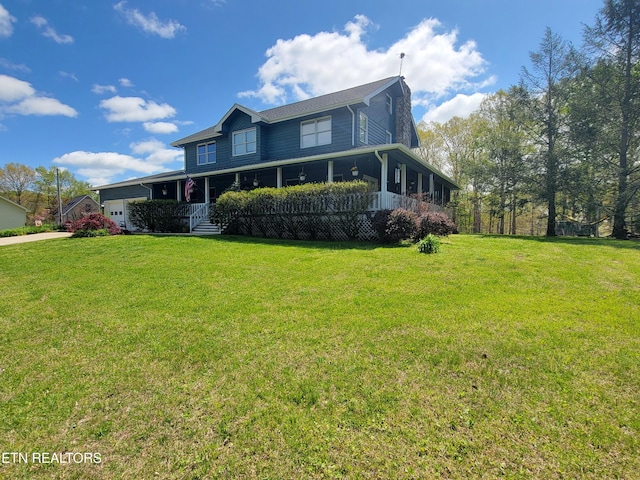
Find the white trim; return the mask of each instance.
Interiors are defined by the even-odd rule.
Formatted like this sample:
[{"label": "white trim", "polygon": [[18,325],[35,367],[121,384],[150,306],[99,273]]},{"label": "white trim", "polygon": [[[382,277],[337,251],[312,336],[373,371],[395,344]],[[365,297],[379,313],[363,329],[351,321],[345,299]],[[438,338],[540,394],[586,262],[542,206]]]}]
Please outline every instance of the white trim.
[{"label": "white trim", "polygon": [[[364,112],[360,111],[358,117],[358,140],[363,144],[368,144],[369,125],[369,121],[368,117]],[[363,119],[365,125],[364,130],[362,126]],[[364,135],[364,139],[362,138]]]},{"label": "white trim", "polygon": [[[238,130],[231,132],[231,149],[232,157],[237,157],[254,154],[257,152],[257,145],[258,141],[257,134],[257,127],[251,127],[246,129]],[[244,142],[237,144],[238,145],[244,145],[246,150],[246,145],[254,143],[256,148],[252,151],[245,151],[244,153],[236,153],[236,149],[235,136],[240,134],[244,134]],[[251,142],[246,142],[246,134],[251,131],[255,131],[255,141]]]},{"label": "white trim", "polygon": [[[309,148],[326,145],[330,145],[332,142],[332,115],[327,115],[329,116],[325,116],[303,121],[300,122],[300,148],[302,149]],[[328,131],[329,135],[329,138],[328,142],[319,143],[319,134],[328,132],[326,130],[318,131],[318,123],[327,121],[329,121],[329,127]],[[311,137],[311,134],[303,134],[303,127],[306,125],[314,125],[314,130],[313,134],[314,138],[314,143],[311,145],[304,145],[303,138],[307,137]]]},{"label": "white trim", "polygon": [[[217,163],[217,145],[215,140],[210,142],[204,142],[196,144],[196,164],[199,166],[204,165],[208,165]],[[210,155],[208,148],[209,145],[215,145],[214,159],[213,161],[206,161],[203,163],[200,162],[200,155],[198,150],[201,146],[205,146],[205,151],[204,156],[206,160],[208,160]]]}]

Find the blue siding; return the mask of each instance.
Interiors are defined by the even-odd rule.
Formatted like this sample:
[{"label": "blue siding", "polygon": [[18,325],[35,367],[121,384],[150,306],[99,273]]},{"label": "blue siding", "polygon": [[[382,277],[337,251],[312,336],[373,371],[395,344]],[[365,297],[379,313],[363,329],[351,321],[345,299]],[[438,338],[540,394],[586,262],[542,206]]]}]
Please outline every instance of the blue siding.
[{"label": "blue siding", "polygon": [[[368,145],[375,145],[387,143],[386,136],[387,131],[391,133],[393,138],[395,130],[395,118],[394,114],[389,114],[387,103],[387,93],[394,97],[390,92],[382,92],[370,100],[370,105],[357,111],[367,115],[369,122]],[[364,145],[358,138],[358,146]],[[397,100],[393,97],[393,102]]]},{"label": "blue siding", "polygon": [[[185,148],[185,168],[188,174],[200,174],[238,167],[257,165],[264,162],[340,152],[364,145],[359,141],[358,134],[359,111],[365,113],[369,120],[368,145],[387,144],[386,132],[390,132],[395,138],[395,113],[389,114],[387,104],[387,92],[393,97],[394,106],[400,92],[396,87],[372,97],[369,106],[356,105],[351,107],[355,115],[356,126],[354,131],[352,114],[346,107],[272,124],[252,124],[250,116],[237,110],[225,121],[221,136],[188,144]],[[301,148],[300,128],[303,121],[331,116],[332,126],[331,144],[305,148]],[[255,154],[232,156],[232,135],[234,131],[244,130],[249,128],[256,128],[257,145]],[[216,141],[216,163],[197,166],[197,145],[211,141]]]},{"label": "blue siding", "polygon": [[149,189],[139,185],[131,186],[112,188],[99,191],[101,204],[105,201],[132,198],[149,197]]},{"label": "blue siding", "polygon": [[[298,118],[268,126],[267,133],[267,160],[277,160],[317,155],[346,150],[352,148],[352,136],[351,132],[352,124],[352,114],[345,108],[315,115]],[[331,115],[331,144],[313,147],[301,148],[301,140],[300,131],[302,122],[309,120],[326,117]]]}]

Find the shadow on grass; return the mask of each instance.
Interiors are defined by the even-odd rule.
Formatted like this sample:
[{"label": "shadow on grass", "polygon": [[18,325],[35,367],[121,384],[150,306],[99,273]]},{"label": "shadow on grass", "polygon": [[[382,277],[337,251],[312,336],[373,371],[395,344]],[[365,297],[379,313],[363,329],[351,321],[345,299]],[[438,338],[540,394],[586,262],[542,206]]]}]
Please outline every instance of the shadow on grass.
[{"label": "shadow on grass", "polygon": [[220,242],[227,242],[239,244],[256,245],[264,245],[302,248],[332,250],[372,250],[382,248],[406,248],[412,245],[404,244],[383,244],[370,242],[350,241],[303,240],[266,238],[260,237],[251,237],[239,235],[215,235],[198,237],[207,240],[214,240]]},{"label": "shadow on grass", "polygon": [[522,240],[541,243],[552,243],[590,247],[609,247],[623,249],[640,250],[640,241],[636,240],[619,240],[611,238],[578,237],[558,236],[554,237],[536,236],[525,236],[491,235],[484,234],[476,236],[483,238],[502,239],[506,241],[513,240]]}]

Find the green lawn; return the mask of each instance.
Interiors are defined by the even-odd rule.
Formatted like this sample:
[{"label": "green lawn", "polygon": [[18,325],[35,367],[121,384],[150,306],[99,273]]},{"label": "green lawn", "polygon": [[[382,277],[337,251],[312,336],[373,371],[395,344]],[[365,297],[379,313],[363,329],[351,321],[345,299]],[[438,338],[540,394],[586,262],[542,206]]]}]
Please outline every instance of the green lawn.
[{"label": "green lawn", "polygon": [[[577,478],[640,478],[640,243],[608,240],[455,236],[445,239],[438,255],[419,255],[414,247],[275,241],[222,237],[129,236],[53,240],[0,247],[0,478],[129,479],[263,478]],[[100,463],[33,463],[33,453],[100,453]],[[28,454],[28,463],[8,456],[10,452]]]}]

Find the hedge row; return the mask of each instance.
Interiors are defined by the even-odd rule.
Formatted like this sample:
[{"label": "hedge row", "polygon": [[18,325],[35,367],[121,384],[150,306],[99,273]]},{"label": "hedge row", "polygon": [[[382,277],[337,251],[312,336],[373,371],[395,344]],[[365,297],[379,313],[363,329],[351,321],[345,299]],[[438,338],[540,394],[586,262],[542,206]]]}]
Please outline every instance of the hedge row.
[{"label": "hedge row", "polygon": [[212,213],[212,221],[223,226],[225,233],[284,238],[309,239],[358,239],[362,228],[363,216],[368,209],[371,199],[370,185],[362,181],[332,183],[313,183],[280,188],[262,188],[249,191],[227,191],[220,196]]}]

